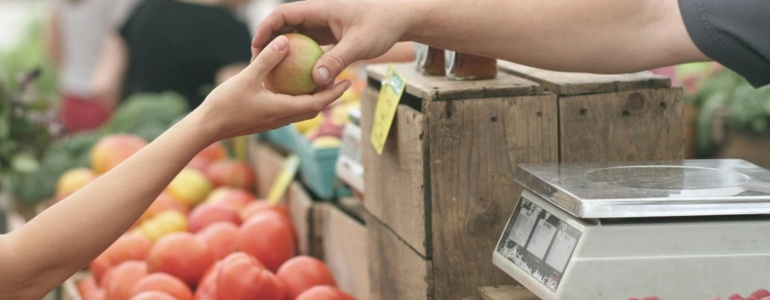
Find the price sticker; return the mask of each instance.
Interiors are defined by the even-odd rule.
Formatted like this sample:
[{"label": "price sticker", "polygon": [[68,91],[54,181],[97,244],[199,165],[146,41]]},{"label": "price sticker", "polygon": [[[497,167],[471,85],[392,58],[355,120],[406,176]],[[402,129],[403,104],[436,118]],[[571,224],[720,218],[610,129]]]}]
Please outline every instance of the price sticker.
[{"label": "price sticker", "polygon": [[383,80],[375,109],[371,139],[372,144],[379,155],[383,151],[386,140],[394,118],[398,104],[405,88],[405,78],[390,64],[387,74]]}]

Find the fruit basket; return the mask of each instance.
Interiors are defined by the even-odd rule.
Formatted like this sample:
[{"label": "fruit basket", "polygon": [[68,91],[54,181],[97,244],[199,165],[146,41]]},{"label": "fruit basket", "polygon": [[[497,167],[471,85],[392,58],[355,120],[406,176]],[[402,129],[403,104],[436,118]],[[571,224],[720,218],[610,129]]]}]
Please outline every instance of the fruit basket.
[{"label": "fruit basket", "polygon": [[256,137],[260,140],[277,146],[288,152],[295,153],[300,159],[300,165],[298,171],[302,183],[317,197],[324,200],[327,200],[343,196],[350,196],[350,191],[339,180],[336,175],[335,168],[340,149],[339,146],[320,147],[314,146],[312,142],[307,138],[299,133],[293,124],[260,134]]}]

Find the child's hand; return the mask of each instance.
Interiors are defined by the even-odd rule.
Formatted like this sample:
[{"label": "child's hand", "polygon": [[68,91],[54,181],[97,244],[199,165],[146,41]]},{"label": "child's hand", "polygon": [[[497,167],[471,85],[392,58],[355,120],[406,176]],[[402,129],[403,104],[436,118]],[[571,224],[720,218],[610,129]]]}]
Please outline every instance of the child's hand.
[{"label": "child's hand", "polygon": [[351,84],[347,80],[325,88],[321,91],[312,95],[294,96],[272,93],[263,87],[263,78],[286,56],[288,44],[286,37],[280,36],[272,41],[250,64],[247,68],[212,91],[200,107],[193,112],[198,122],[205,122],[203,126],[214,141],[244,135],[262,132],[314,117],[326,106],[340,97]]}]

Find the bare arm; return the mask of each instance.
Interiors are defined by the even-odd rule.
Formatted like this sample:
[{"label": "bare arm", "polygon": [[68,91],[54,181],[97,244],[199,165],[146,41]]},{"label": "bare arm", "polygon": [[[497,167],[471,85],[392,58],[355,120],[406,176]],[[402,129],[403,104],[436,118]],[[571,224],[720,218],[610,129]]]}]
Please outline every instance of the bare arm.
[{"label": "bare arm", "polygon": [[103,104],[109,108],[115,107],[119,101],[124,77],[127,70],[128,60],[128,50],[126,44],[116,31],[112,31],[107,35],[96,67],[92,76],[91,82],[94,96]]},{"label": "bare arm", "polygon": [[272,93],[262,88],[262,78],[285,56],[288,40],[276,40],[273,50],[265,51],[243,71],[212,91],[201,106],[129,159],[70,196],[51,207],[20,228],[0,237],[0,299],[39,299],[93,259],[129,228],[157,196],[196,153],[215,141],[268,130],[315,116],[324,107],[341,95],[350,83],[344,82],[316,94],[294,97]]},{"label": "bare arm", "polygon": [[328,81],[319,70],[326,68],[334,78],[346,65],[358,60],[373,58],[383,54],[397,41],[415,41],[448,49],[504,59],[527,65],[554,70],[611,73],[638,71],[666,65],[707,59],[694,45],[685,30],[676,0],[651,0],[629,1],[599,0],[582,1],[492,0],[425,0],[421,1],[403,0],[384,1],[372,0],[307,0],[280,6],[257,27],[252,45],[256,54],[275,34],[296,30],[310,35],[320,42],[338,44],[317,63],[314,77],[319,84]]}]

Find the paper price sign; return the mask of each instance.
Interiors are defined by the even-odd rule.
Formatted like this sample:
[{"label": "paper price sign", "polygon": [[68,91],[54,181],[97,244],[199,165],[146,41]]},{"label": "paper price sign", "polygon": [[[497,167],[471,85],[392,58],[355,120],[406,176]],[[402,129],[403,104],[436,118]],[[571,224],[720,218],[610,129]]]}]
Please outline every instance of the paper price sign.
[{"label": "paper price sign", "polygon": [[400,99],[405,87],[405,80],[403,76],[390,65],[386,76],[383,80],[375,109],[371,139],[372,144],[379,155],[383,151],[386,140],[394,118]]}]

